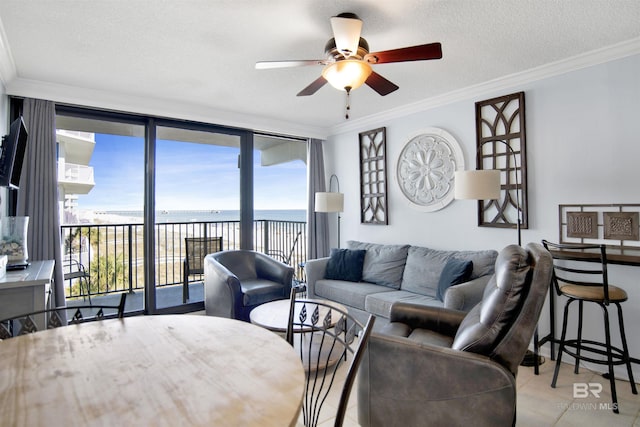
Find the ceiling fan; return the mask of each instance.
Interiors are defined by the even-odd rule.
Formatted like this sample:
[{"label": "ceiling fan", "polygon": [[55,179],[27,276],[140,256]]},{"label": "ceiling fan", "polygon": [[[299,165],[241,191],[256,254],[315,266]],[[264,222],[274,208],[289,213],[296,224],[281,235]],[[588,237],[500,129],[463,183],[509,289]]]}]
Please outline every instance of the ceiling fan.
[{"label": "ceiling fan", "polygon": [[260,61],[255,64],[256,69],[264,69],[281,68],[314,65],[325,65],[321,76],[297,94],[297,96],[309,96],[316,92],[328,82],[337,89],[346,91],[348,96],[350,92],[365,83],[383,97],[398,89],[398,86],[372,70],[371,65],[389,63],[438,59],[442,58],[441,43],[433,43],[370,53],[367,41],[360,36],[363,22],[354,13],[342,13],[330,19],[334,37],[325,44],[325,59],[305,60]]}]

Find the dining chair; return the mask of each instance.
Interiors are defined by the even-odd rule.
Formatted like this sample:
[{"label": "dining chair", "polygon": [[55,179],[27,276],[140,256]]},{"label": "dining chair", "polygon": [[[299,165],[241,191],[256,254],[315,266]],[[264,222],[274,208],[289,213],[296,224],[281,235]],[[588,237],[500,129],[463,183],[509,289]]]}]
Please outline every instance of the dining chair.
[{"label": "dining chair", "polygon": [[91,284],[91,280],[90,275],[83,264],[77,260],[73,259],[67,259],[63,265],[63,277],[65,282],[68,281],[78,280],[80,291],[84,299],[86,296],[91,304],[91,292],[90,288]]},{"label": "dining chair", "polygon": [[187,302],[189,298],[189,276],[196,274],[204,275],[204,257],[208,254],[218,252],[223,250],[222,243],[222,237],[187,237],[185,240],[185,249],[186,255],[183,261],[183,303]]},{"label": "dining chair", "polygon": [[[314,427],[318,425],[323,405],[333,387],[341,387],[340,396],[334,422],[334,426],[342,426],[345,416],[350,393],[352,389],[360,362],[376,318],[370,314],[365,324],[360,323],[343,308],[339,308],[321,300],[298,299],[297,289],[291,289],[289,319],[285,338],[296,350],[299,354],[305,370],[305,384],[302,410],[304,427]],[[339,372],[343,366],[346,372]]]},{"label": "dining chair", "polygon": [[[627,300],[627,293],[619,287],[609,284],[607,266],[606,246],[601,244],[561,244],[542,240],[543,245],[552,253],[554,261],[554,270],[552,279],[557,295],[568,297],[564,309],[563,323],[555,369],[551,387],[555,389],[563,353],[575,358],[574,374],[578,374],[580,360],[607,366],[612,398],[612,409],[614,413],[619,413],[614,373],[614,365],[626,365],[632,393],[637,394],[636,386],[634,381],[625,333],[621,303]],[[582,335],[583,325],[583,302],[594,303],[601,307],[603,315],[605,342],[584,339]],[[613,304],[617,307],[619,327],[622,348],[615,346],[611,343],[611,337],[608,305]],[[576,339],[567,339],[567,326],[570,306],[574,301],[578,301],[578,322]],[[569,261],[563,258],[561,250],[583,250],[584,261]]]},{"label": "dining chair", "polygon": [[[0,319],[0,340],[7,339],[17,336],[24,335],[36,332],[42,329],[49,329],[92,321],[98,321],[107,318],[123,318],[127,293],[122,293],[117,305],[101,304],[50,308],[12,316],[4,319]],[[44,328],[41,328],[42,322],[38,321],[38,318],[44,319]],[[67,315],[73,313],[70,317]]]}]

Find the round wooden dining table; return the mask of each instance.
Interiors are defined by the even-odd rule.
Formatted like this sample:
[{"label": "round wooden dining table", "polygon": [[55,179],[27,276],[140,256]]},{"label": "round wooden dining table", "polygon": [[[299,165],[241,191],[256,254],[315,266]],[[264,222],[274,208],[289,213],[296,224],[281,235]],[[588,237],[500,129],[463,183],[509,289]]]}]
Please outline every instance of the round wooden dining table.
[{"label": "round wooden dining table", "polygon": [[193,315],[158,315],[113,319],[68,326],[13,338],[0,342],[0,424],[16,426],[206,426],[273,426],[296,425],[303,397],[304,374],[300,358],[286,341],[266,329],[244,322],[216,317]]}]

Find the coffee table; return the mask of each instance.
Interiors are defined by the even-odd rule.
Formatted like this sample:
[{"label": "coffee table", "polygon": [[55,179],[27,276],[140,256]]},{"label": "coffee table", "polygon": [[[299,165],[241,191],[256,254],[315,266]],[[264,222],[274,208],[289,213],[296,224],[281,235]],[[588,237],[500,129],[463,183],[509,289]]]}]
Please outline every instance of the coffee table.
[{"label": "coffee table", "polygon": [[[344,349],[341,345],[336,345],[331,351],[326,345],[322,346],[320,340],[312,340],[309,347],[309,340],[311,340],[311,323],[308,330],[304,328],[295,330],[296,333],[302,333],[301,339],[294,339],[294,346],[301,355],[303,364],[305,370],[316,370],[323,369],[336,363],[342,357]],[[277,300],[263,304],[253,309],[250,313],[250,321],[254,324],[280,334],[286,333],[288,324],[290,303],[289,299]],[[314,302],[321,302],[329,305],[339,310],[347,311],[346,307],[336,302],[325,300],[304,299],[296,301],[300,302],[305,301],[308,313],[311,313],[314,309]],[[324,306],[320,306],[319,313],[320,319],[324,319],[327,312],[328,308]],[[332,327],[340,316],[340,312],[334,311],[332,317]],[[327,363],[309,363],[309,356],[312,356],[311,360],[322,360]],[[298,318],[299,312],[299,304],[296,304],[296,311],[293,318]],[[320,356],[318,359],[318,352],[320,352]],[[299,350],[302,344],[302,351]]]}]

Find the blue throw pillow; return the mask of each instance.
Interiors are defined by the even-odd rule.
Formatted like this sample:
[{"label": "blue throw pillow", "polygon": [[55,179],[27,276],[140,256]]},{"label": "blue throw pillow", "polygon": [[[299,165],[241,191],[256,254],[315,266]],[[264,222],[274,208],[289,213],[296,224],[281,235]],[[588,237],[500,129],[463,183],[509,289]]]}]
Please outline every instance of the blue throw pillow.
[{"label": "blue throw pillow", "polygon": [[473,262],[469,260],[463,260],[452,258],[450,258],[445,265],[440,277],[439,280],[437,292],[437,299],[444,302],[444,297],[446,292],[449,287],[465,282],[469,279],[473,270]]},{"label": "blue throw pillow", "polygon": [[327,279],[343,280],[347,281],[358,282],[362,279],[363,266],[366,250],[361,250],[339,249],[333,248],[326,268],[325,277]]}]

